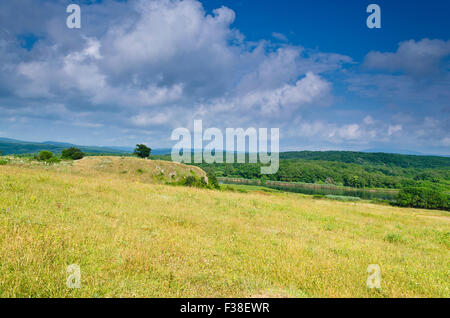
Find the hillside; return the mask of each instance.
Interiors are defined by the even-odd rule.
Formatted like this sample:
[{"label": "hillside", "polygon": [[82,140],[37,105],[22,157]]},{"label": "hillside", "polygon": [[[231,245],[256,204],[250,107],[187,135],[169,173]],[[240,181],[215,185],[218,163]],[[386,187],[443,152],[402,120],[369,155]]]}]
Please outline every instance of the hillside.
[{"label": "hillside", "polygon": [[[138,167],[134,161],[108,167],[108,162],[87,158],[71,167],[1,165],[0,173],[0,297],[385,297],[449,297],[450,218],[446,212],[399,208],[373,204],[318,200],[298,194],[255,191],[247,193],[217,191],[137,182],[134,176],[125,177]],[[378,264],[381,269],[381,290],[366,288],[367,269],[370,264]],[[81,267],[81,289],[67,289],[67,265],[76,264]],[[144,160],[145,164],[141,169],[152,169],[147,164],[156,165],[163,169],[162,163]],[[130,172],[124,175],[119,172],[123,168]]]},{"label": "hillside", "polygon": [[[206,163],[194,164],[206,171],[214,170],[218,177],[250,179],[263,181],[267,180],[274,181],[322,184],[360,188],[400,189],[408,187],[422,187],[445,193],[450,193],[450,157],[444,157],[403,155],[379,153],[365,153],[340,151],[316,152],[302,151],[304,152],[290,152],[280,153],[279,169],[275,174],[267,175],[261,175],[261,163],[245,163],[241,164],[217,163],[210,164]],[[170,155],[164,156],[151,156],[163,160],[171,160]]]},{"label": "hillside", "polygon": [[280,153],[280,159],[297,159],[312,160],[327,161],[358,164],[383,165],[389,167],[414,168],[426,169],[445,168],[450,168],[450,157],[436,156],[410,155],[387,153],[370,153],[346,151],[301,151],[297,152],[286,152]]},{"label": "hillside", "polygon": [[94,176],[101,174],[111,174],[124,179],[146,183],[174,183],[180,181],[181,178],[194,175],[200,178],[206,178],[206,173],[200,168],[172,162],[165,161],[140,159],[132,157],[121,157],[103,156],[101,157],[86,157],[73,163],[72,171],[83,175]]},{"label": "hillside", "polygon": [[189,176],[193,176],[207,180],[206,173],[201,169],[197,167],[166,161],[141,159],[134,157],[112,156],[98,156],[86,157],[80,160],[74,161],[62,161],[56,164],[49,164],[35,160],[32,158],[21,158],[10,156],[4,156],[0,164],[2,164],[49,171],[55,171],[100,178],[104,178],[119,177],[124,180],[131,181],[136,181],[144,183],[169,183],[173,184],[177,183],[182,179]]},{"label": "hillside", "polygon": [[99,147],[87,146],[80,146],[67,143],[54,142],[50,141],[44,142],[29,142],[6,138],[0,138],[0,151],[3,155],[20,154],[26,154],[37,153],[43,150],[48,150],[54,153],[60,153],[64,149],[71,147],[76,147],[80,149],[86,153],[99,154],[103,153],[114,154],[123,154],[130,153],[130,151],[118,148]]}]

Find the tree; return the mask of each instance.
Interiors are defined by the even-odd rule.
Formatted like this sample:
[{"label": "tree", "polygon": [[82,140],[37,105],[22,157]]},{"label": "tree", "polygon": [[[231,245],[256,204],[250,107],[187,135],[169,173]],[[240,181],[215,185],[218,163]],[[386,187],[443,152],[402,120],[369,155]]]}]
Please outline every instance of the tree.
[{"label": "tree", "polygon": [[216,177],[215,174],[214,170],[210,169],[207,172],[207,176],[209,184],[212,188],[219,189],[220,187],[220,186]]},{"label": "tree", "polygon": [[431,189],[426,188],[414,187],[409,187],[401,190],[398,194],[396,200],[396,204],[400,206],[409,207],[431,209],[436,209],[449,210],[449,197],[444,193],[439,192]]},{"label": "tree", "polygon": [[77,160],[82,159],[85,155],[81,150],[77,148],[71,147],[72,148],[65,149],[62,151],[61,156],[64,159],[68,159]]},{"label": "tree", "polygon": [[37,156],[37,160],[42,161],[46,161],[52,158],[53,157],[53,153],[49,151],[45,150],[41,151]]},{"label": "tree", "polygon": [[150,155],[152,149],[143,144],[137,144],[135,150],[134,149],[134,154],[141,158],[148,158]]}]

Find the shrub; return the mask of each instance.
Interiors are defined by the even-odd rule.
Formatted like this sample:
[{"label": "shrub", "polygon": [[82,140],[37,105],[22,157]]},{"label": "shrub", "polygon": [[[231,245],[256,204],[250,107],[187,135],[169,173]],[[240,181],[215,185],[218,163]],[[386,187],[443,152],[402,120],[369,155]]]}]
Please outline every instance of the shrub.
[{"label": "shrub", "polygon": [[227,185],[223,188],[225,191],[236,192],[236,189],[233,187],[229,185]]},{"label": "shrub", "polygon": [[208,188],[208,185],[204,177],[200,179],[199,177],[195,176],[188,176],[182,180],[181,183],[182,185],[192,187],[204,188]]},{"label": "shrub", "polygon": [[189,176],[185,178],[183,182],[185,186],[195,186],[195,185],[197,181],[195,177],[193,176]]},{"label": "shrub", "polygon": [[58,158],[56,157],[52,157],[47,160],[46,161],[46,162],[52,164],[59,163],[62,161]]},{"label": "shrub", "polygon": [[53,157],[53,153],[49,151],[44,150],[42,151],[37,155],[36,159],[40,161],[46,161]]},{"label": "shrub", "polygon": [[436,191],[428,188],[413,187],[409,187],[401,190],[398,194],[396,198],[396,205],[404,207],[422,208],[429,209],[437,209],[450,210],[449,202],[450,198],[447,194]]},{"label": "shrub", "polygon": [[77,160],[82,159],[85,155],[81,150],[77,148],[71,147],[72,148],[65,149],[62,151],[61,156],[64,159],[68,159]]},{"label": "shrub", "polygon": [[211,169],[207,171],[207,174],[208,182],[211,187],[215,189],[220,189],[220,186],[213,170],[212,171]]}]

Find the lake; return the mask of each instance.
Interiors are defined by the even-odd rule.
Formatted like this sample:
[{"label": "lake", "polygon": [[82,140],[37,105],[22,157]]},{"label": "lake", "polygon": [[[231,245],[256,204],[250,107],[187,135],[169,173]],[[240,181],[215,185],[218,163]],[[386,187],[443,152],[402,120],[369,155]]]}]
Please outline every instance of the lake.
[{"label": "lake", "polygon": [[292,182],[266,181],[264,185],[258,180],[252,180],[236,178],[218,178],[220,184],[236,184],[257,185],[288,192],[292,192],[313,195],[333,195],[357,197],[368,200],[375,199],[393,201],[394,202],[398,191],[388,189],[384,190],[380,189],[362,189],[321,184],[294,183]]}]

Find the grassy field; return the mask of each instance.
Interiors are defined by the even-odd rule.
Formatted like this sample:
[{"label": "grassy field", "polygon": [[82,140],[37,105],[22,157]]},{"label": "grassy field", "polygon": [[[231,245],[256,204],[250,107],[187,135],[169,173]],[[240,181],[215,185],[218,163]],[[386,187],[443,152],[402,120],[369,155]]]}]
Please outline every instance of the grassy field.
[{"label": "grassy field", "polygon": [[[360,202],[356,203],[314,199],[300,194],[254,191],[246,193],[206,190],[157,184],[154,178],[146,179],[132,168],[101,171],[99,163],[89,164],[85,161],[78,167],[69,166],[56,168],[9,165],[0,166],[0,297],[450,297],[450,215],[446,212],[398,208]],[[381,289],[369,289],[366,285],[368,264],[379,264],[382,278]],[[72,263],[81,267],[81,289],[71,289],[66,286],[67,268]]]}]

